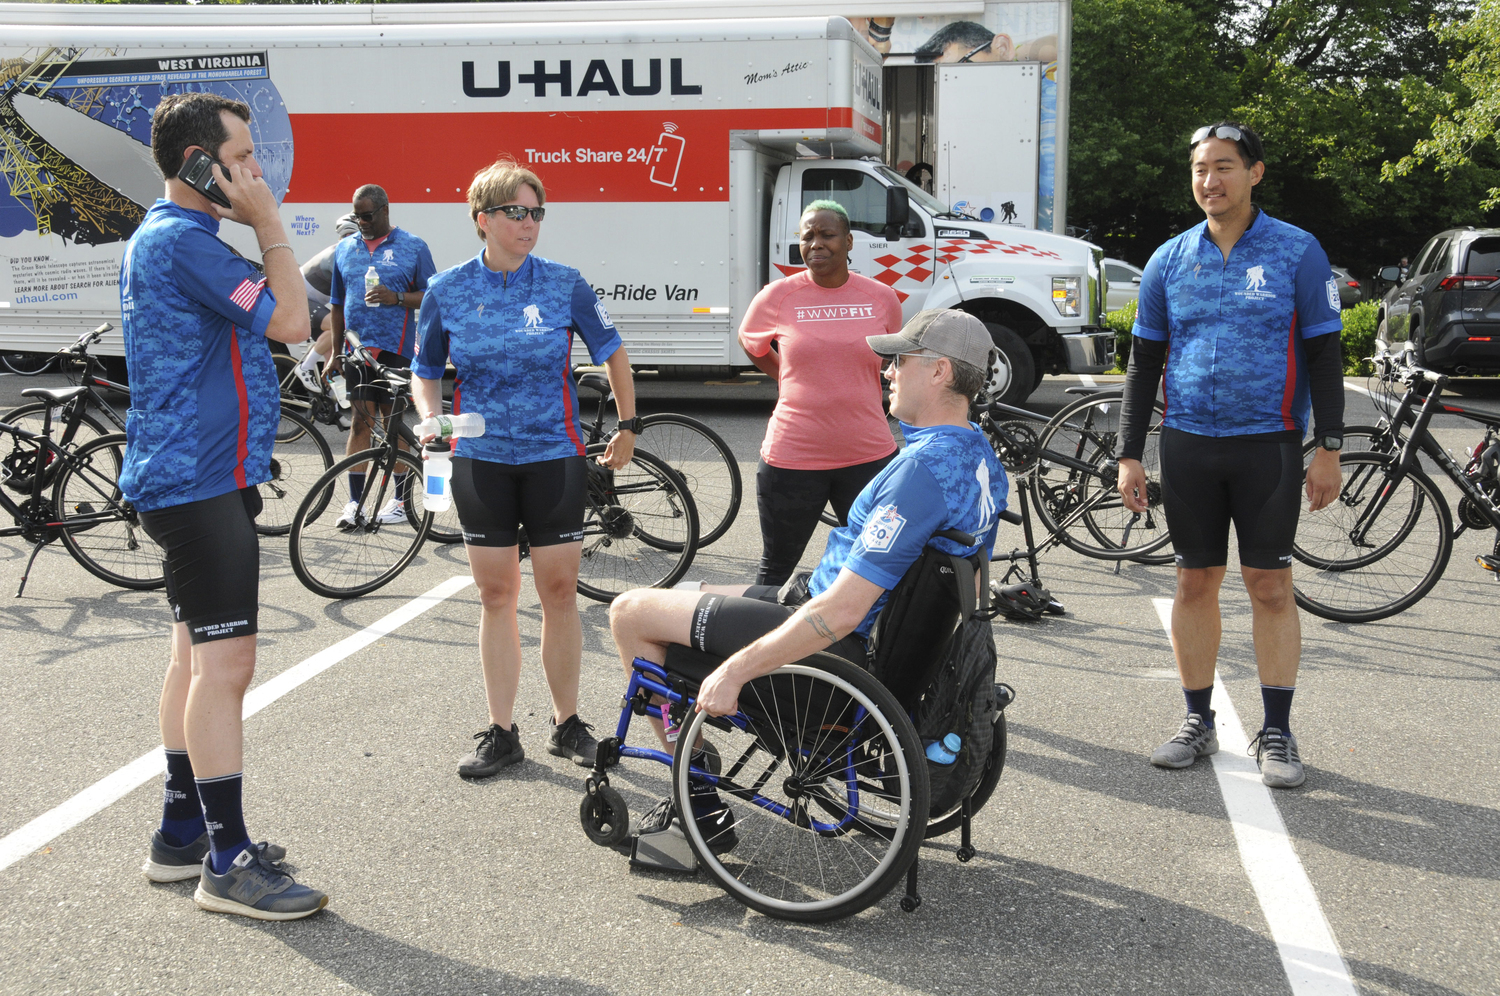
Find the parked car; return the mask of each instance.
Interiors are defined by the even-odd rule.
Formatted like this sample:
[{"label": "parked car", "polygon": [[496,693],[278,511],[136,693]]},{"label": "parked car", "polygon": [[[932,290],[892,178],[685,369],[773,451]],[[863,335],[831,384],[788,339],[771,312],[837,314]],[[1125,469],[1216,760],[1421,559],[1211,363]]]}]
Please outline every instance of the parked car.
[{"label": "parked car", "polygon": [[1105,258],[1103,261],[1108,288],[1106,303],[1106,311],[1114,311],[1124,307],[1127,302],[1138,298],[1142,273],[1141,269],[1117,259]]},{"label": "parked car", "polygon": [[1354,278],[1348,270],[1334,265],[1332,270],[1338,286],[1341,308],[1347,309],[1361,302],[1365,296],[1358,280]]},{"label": "parked car", "polygon": [[1411,347],[1422,365],[1446,373],[1459,374],[1500,372],[1500,229],[1468,228],[1447,230],[1433,237],[1423,248],[1403,281],[1398,266],[1387,266],[1380,271],[1381,279],[1397,283],[1384,297],[1378,310],[1377,342],[1393,351]]}]

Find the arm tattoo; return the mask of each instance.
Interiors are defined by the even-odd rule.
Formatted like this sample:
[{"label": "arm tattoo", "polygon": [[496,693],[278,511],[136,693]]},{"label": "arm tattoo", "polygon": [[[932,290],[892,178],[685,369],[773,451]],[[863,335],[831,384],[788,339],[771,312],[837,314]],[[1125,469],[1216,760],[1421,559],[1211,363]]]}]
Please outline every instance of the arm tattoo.
[{"label": "arm tattoo", "polygon": [[822,637],[832,643],[837,642],[838,637],[818,613],[809,611],[805,607],[798,611],[805,622],[809,625]]}]

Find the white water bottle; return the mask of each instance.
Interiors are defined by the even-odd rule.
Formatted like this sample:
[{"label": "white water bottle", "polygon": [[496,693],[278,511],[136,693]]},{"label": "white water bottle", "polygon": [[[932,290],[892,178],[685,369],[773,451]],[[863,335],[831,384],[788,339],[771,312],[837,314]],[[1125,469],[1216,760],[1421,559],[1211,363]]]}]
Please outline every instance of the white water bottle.
[{"label": "white water bottle", "polygon": [[340,373],[336,371],[329,374],[327,380],[339,407],[346,409],[350,407],[347,383]]},{"label": "white water bottle", "polygon": [[456,415],[439,415],[423,419],[415,426],[415,433],[419,439],[429,434],[444,442],[458,438],[469,438],[481,436],[485,431],[485,423],[482,414],[475,412],[467,412]]},{"label": "white water bottle", "polygon": [[424,446],[424,507],[425,511],[438,512],[448,510],[452,504],[451,486],[452,474],[451,453],[448,444],[434,440]]},{"label": "white water bottle", "polygon": [[[376,267],[372,265],[368,268],[364,278],[366,297],[382,283]],[[369,303],[367,300],[367,307],[379,307],[379,303]]]}]

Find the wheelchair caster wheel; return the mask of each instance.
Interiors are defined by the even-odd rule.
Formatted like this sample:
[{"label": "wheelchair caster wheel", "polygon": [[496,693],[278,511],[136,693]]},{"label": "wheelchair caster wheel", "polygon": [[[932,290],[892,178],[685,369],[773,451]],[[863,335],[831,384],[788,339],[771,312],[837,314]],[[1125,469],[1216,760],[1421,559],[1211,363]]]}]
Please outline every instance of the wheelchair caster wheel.
[{"label": "wheelchair caster wheel", "polygon": [[629,833],[629,818],[627,805],[618,791],[606,784],[597,786],[595,791],[584,796],[580,804],[580,820],[584,831],[591,841],[600,846],[613,846],[624,841]]},{"label": "wheelchair caster wheel", "polygon": [[975,847],[964,845],[958,848],[956,852],[956,856],[959,862],[966,863],[973,859],[977,853]]},{"label": "wheelchair caster wheel", "polygon": [[909,895],[902,897],[899,904],[902,911],[908,913],[914,912],[921,905],[922,900],[920,896]]}]

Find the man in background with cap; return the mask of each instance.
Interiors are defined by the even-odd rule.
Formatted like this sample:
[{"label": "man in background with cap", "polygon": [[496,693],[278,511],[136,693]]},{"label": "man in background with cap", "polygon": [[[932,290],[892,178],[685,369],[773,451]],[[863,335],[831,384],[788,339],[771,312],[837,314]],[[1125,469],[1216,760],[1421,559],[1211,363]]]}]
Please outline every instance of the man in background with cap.
[{"label": "man in background with cap", "polygon": [[[319,371],[332,352],[331,293],[335,255],[339,245],[337,240],[303,264],[301,270],[306,285],[310,316],[310,335],[316,340],[296,369],[297,376],[310,393],[321,394],[323,390]],[[351,213],[338,218],[334,226],[340,241],[360,231],[355,216]]]},{"label": "man in background with cap", "polygon": [[[860,493],[849,512],[848,525],[833,529],[816,571],[794,576],[785,586],[705,586],[695,582],[670,590],[643,588],[624,593],[610,605],[611,629],[627,673],[636,656],[662,663],[668,644],[687,645],[728,659],[702,683],[696,707],[713,715],[733,714],[743,684],[825,648],[862,664],[865,639],[889,593],[930,542],[945,552],[967,556],[981,549],[988,558],[1007,495],[1007,478],[984,434],[968,420],[970,403],[985,383],[992,346],[987,330],[976,317],[958,311],[935,309],[918,313],[898,334],[867,337],[872,350],[889,359],[885,374],[891,385],[891,413],[899,419],[907,445]],[[732,839],[732,819],[713,787],[705,785],[692,793],[694,815],[707,840]],[[966,548],[933,534],[953,528],[977,537],[979,544]]]}]

